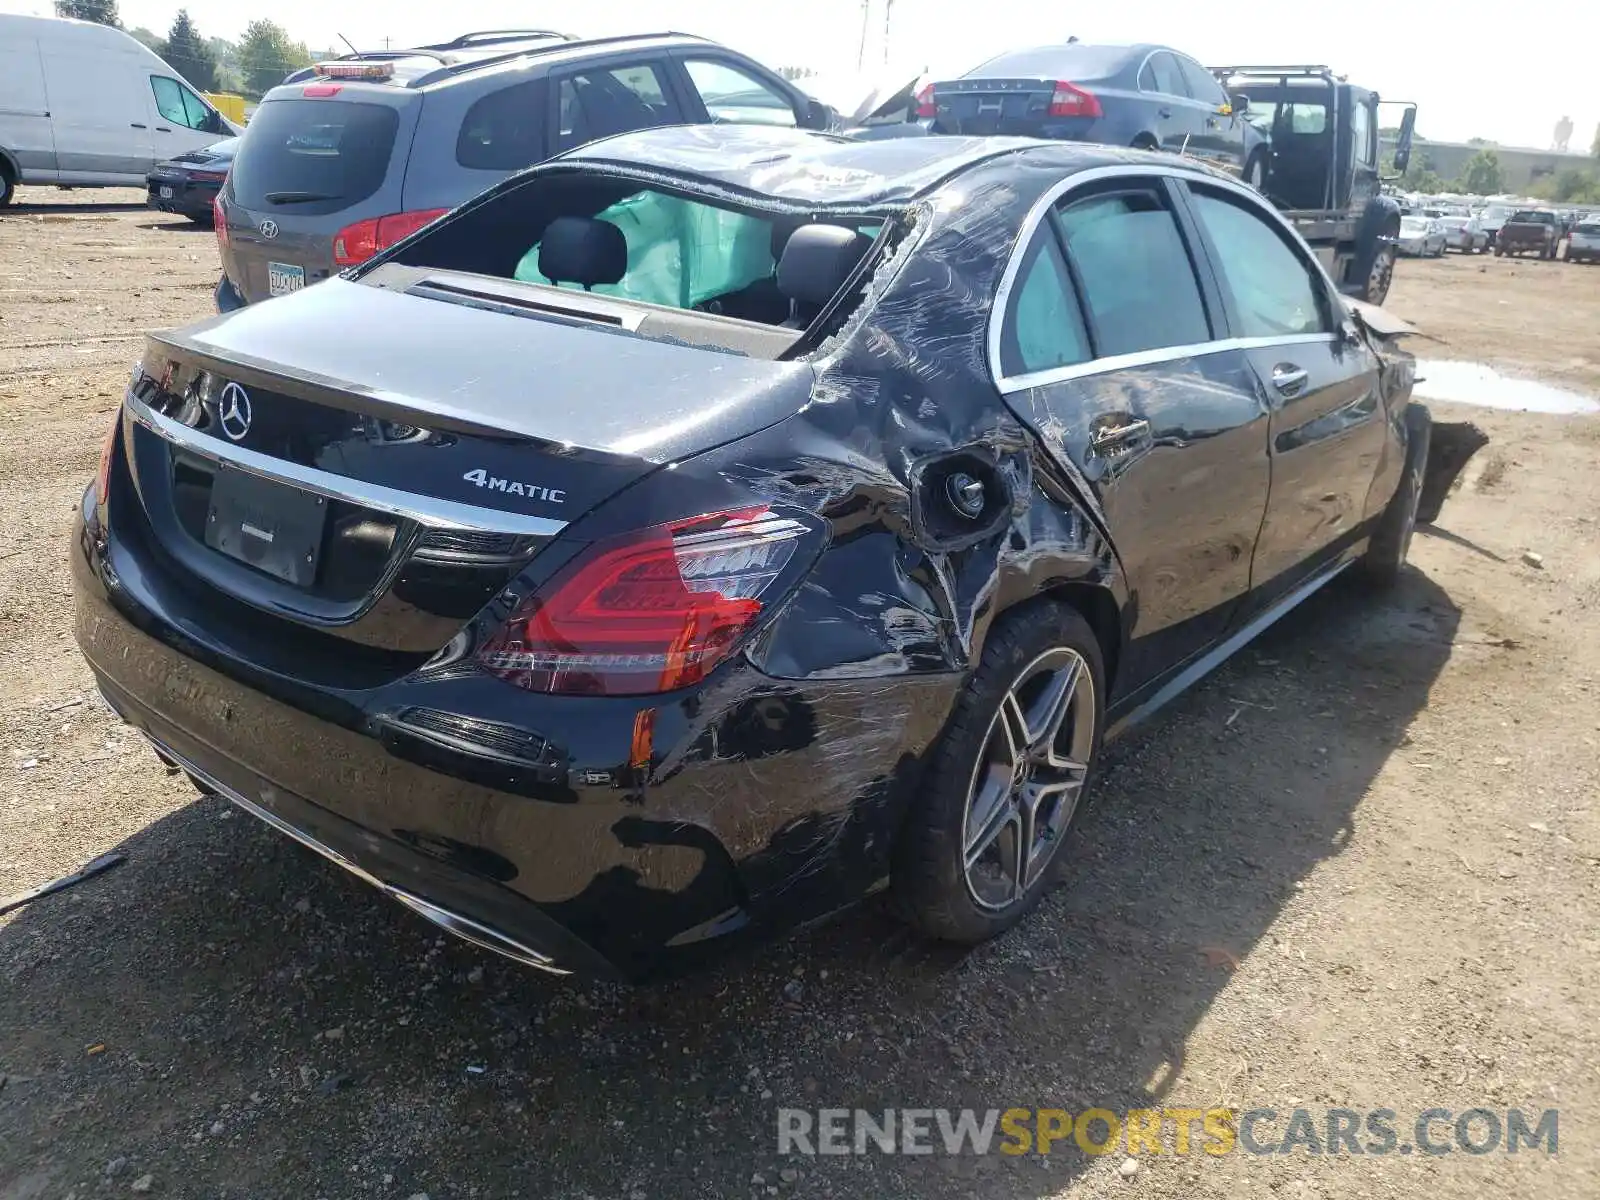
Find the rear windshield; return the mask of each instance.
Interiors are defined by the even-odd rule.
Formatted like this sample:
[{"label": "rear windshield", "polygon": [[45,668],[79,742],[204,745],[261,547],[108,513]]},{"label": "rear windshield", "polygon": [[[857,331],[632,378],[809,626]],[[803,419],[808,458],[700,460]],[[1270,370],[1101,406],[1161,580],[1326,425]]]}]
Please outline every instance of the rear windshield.
[{"label": "rear windshield", "polygon": [[1132,58],[1132,52],[1123,47],[1101,47],[1081,45],[1060,45],[1035,48],[1001,54],[969,72],[963,78],[1022,78],[1063,79],[1076,81],[1101,79],[1116,73]]},{"label": "rear windshield", "polygon": [[1576,225],[1575,232],[1586,235],[1600,235],[1600,222],[1586,222]]},{"label": "rear windshield", "polygon": [[397,110],[384,105],[329,99],[297,99],[265,102],[256,111],[241,142],[231,174],[233,199],[247,209],[315,216],[341,211],[370,197],[383,183],[394,146],[398,124]]},{"label": "rear windshield", "polygon": [[[874,248],[886,242],[882,217],[836,213],[785,214],[607,176],[564,173],[533,178],[426,231],[392,258],[398,264],[468,273],[755,324],[801,331],[821,316],[829,301],[867,261]],[[837,227],[822,239],[836,248],[818,253],[814,237],[779,270],[795,230],[810,223]]]},{"label": "rear windshield", "polygon": [[1554,222],[1554,217],[1552,213],[1529,210],[1519,210],[1512,215],[1510,223],[1543,223],[1548,224]]}]

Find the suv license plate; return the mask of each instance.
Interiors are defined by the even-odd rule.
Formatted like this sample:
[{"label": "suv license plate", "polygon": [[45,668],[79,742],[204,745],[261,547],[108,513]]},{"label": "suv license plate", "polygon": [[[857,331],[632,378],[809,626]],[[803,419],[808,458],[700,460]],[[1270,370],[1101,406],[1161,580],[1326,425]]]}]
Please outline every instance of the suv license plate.
[{"label": "suv license plate", "polygon": [[171,199],[174,194],[173,187],[164,185],[159,187],[159,194],[162,199]]},{"label": "suv license plate", "polygon": [[305,285],[305,269],[298,265],[269,262],[269,294],[276,296],[293,292],[303,289]]},{"label": "suv license plate", "polygon": [[328,507],[325,498],[233,469],[220,468],[214,477],[205,535],[206,544],[224,554],[298,587],[310,587],[315,579]]}]

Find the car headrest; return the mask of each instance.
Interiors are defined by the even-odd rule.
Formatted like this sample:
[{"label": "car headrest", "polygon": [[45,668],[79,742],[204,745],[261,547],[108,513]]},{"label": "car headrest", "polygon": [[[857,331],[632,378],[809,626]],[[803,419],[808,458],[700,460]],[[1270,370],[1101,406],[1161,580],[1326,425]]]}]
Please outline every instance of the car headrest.
[{"label": "car headrest", "polygon": [[539,273],[556,283],[574,283],[587,287],[618,283],[627,270],[627,244],[622,232],[615,224],[590,218],[560,217],[550,222],[540,242],[538,265]]},{"label": "car headrest", "polygon": [[794,231],[784,246],[777,270],[777,284],[784,296],[799,303],[819,306],[827,303],[840,288],[865,255],[871,244],[871,238],[854,230],[835,225],[806,224]]}]

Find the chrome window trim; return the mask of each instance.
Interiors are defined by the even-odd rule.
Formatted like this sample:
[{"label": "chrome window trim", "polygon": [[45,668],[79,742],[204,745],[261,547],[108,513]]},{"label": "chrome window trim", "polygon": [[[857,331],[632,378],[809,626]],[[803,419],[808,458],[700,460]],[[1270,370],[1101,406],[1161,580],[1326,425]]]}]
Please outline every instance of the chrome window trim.
[{"label": "chrome window trim", "polygon": [[[1304,240],[1292,224],[1246,185],[1195,166],[1165,165],[1119,165],[1090,168],[1058,181],[1035,201],[1023,221],[995,296],[986,333],[986,348],[990,373],[1000,393],[1008,395],[1025,389],[1121,369],[1202,356],[1232,350],[1339,340],[1337,332],[1285,335],[1281,337],[1228,338],[1106,357],[1043,371],[1010,375],[1003,370],[1001,352],[1003,327],[1024,254],[1053,207],[1074,190],[1108,179],[1172,178],[1213,187],[1245,199],[1257,214],[1266,214],[1304,246]],[[1339,295],[1315,253],[1302,254],[1302,263],[1316,272],[1332,300]]]},{"label": "chrome window trim", "polygon": [[553,537],[565,528],[566,522],[415,494],[274,458],[240,446],[225,444],[156,411],[129,390],[124,401],[133,418],[166,441],[220,465],[241,470],[252,475],[417,522],[427,528]]}]

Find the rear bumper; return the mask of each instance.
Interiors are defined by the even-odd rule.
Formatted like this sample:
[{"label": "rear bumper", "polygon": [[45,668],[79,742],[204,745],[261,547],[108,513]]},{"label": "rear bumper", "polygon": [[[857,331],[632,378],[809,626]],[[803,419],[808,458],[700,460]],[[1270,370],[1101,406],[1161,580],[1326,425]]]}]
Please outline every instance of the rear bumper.
[{"label": "rear bumper", "polygon": [[[275,680],[247,661],[233,661],[206,628],[205,598],[169,580],[101,525],[91,495],[85,494],[71,551],[77,639],[108,701],[174,761],[222,795],[446,928],[544,970],[633,980],[700,959],[711,949],[753,932],[810,920],[860,896],[887,876],[892,845],[958,681],[948,676],[788,685],[735,662],[698,692],[648,699],[537,696],[477,673],[420,671],[381,687],[354,693]],[[507,761],[503,738],[475,740],[474,727],[522,734],[544,748],[536,761]],[[462,719],[461,733],[440,733],[417,713]]]},{"label": "rear bumper", "polygon": [[[155,210],[196,217],[211,217],[213,210],[212,206],[220,186],[197,187],[178,180],[153,177],[148,180],[147,191],[147,206]],[[161,197],[159,189],[163,186],[171,188],[174,195],[166,198]]]}]

